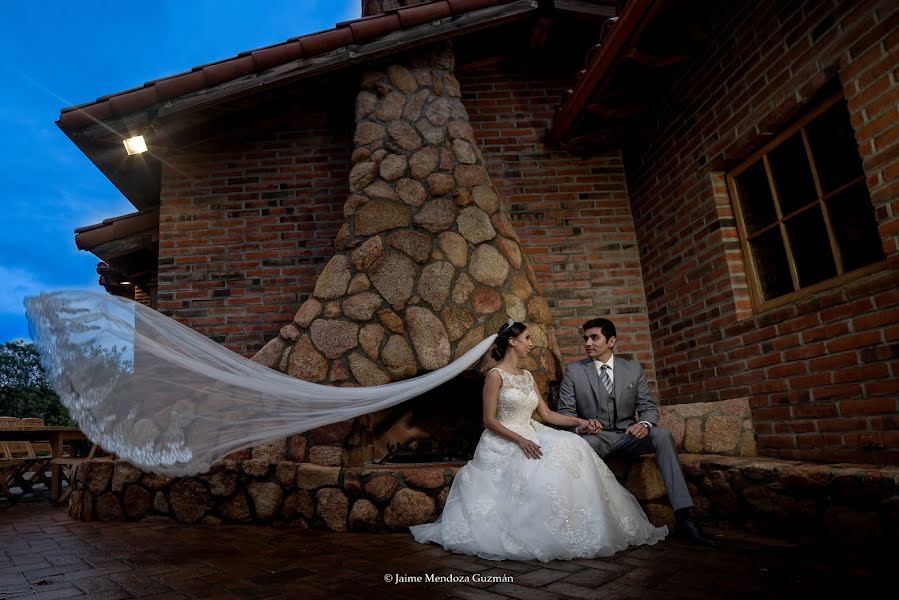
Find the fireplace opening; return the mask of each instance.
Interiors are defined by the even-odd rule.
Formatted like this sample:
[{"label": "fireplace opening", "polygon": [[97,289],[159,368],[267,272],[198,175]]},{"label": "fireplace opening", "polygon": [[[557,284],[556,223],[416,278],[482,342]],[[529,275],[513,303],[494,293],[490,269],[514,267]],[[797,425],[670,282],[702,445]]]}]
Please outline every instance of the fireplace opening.
[{"label": "fireplace opening", "polygon": [[470,460],[483,431],[482,400],[483,377],[475,373],[464,373],[452,380],[422,395],[395,407],[369,415],[367,428],[370,438],[367,462],[377,464],[393,464],[463,462]]}]

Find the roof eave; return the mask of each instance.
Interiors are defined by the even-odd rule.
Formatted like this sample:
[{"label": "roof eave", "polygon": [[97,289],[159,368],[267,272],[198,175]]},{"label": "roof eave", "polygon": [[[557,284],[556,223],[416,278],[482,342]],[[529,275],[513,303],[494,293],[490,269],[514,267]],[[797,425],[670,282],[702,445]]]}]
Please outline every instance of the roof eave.
[{"label": "roof eave", "polygon": [[[353,39],[369,38],[363,43],[342,45],[322,54],[306,58],[297,58],[262,71],[243,74],[233,78],[208,86],[190,90],[191,85],[178,89],[173,82],[164,95],[148,93],[149,85],[128,92],[130,99],[115,94],[95,103],[65,110],[56,124],[137,209],[144,210],[159,205],[161,158],[151,153],[125,157],[122,140],[152,127],[164,129],[167,124],[197,113],[202,119],[202,110],[247,96],[360,65],[429,44],[528,18],[539,10],[534,0],[467,0],[458,3],[451,0],[446,4],[457,12],[441,19],[413,24],[405,29],[399,27],[377,37],[371,37],[372,31],[364,30]],[[199,80],[200,74],[221,63],[215,63],[175,77]],[[176,89],[189,90],[177,96],[161,99]],[[154,99],[153,104],[139,105],[148,98]],[[342,28],[352,31],[354,22]],[[162,85],[174,78],[154,82]],[[440,2],[422,6],[444,5]],[[340,28],[328,32],[340,32]]]},{"label": "roof eave", "polygon": [[571,133],[581,119],[584,111],[591,98],[611,81],[610,75],[623,59],[627,51],[633,48],[640,35],[663,4],[665,0],[631,0],[625,7],[608,37],[603,43],[557,113],[547,136],[548,144],[560,145]]},{"label": "roof eave", "polygon": [[156,209],[129,214],[107,219],[100,223],[79,227],[74,230],[76,246],[79,250],[91,251],[95,248],[114,241],[119,240],[138,234],[156,231],[159,225],[159,213]]}]

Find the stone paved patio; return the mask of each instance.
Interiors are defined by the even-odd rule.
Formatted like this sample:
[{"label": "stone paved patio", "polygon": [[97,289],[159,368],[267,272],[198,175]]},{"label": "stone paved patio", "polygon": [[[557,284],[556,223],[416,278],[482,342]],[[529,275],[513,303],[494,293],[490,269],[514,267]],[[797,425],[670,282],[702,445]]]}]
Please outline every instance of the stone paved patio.
[{"label": "stone paved patio", "polygon": [[[721,545],[718,549],[697,548],[672,538],[652,547],[632,549],[609,559],[552,562],[548,564],[488,561],[451,554],[437,547],[418,545],[406,534],[336,534],[319,531],[249,526],[183,526],[167,520],[149,520],[133,523],[82,522],[71,519],[63,509],[38,499],[0,506],[0,600],[16,598],[43,599],[79,597],[110,600],[136,597],[162,599],[189,598],[251,599],[282,598],[436,598],[549,600],[555,598],[645,598],[829,598],[839,591],[857,595],[893,587],[896,551],[808,547],[734,531],[713,530]],[[435,583],[385,583],[385,574],[409,576],[506,576],[507,582]]]}]

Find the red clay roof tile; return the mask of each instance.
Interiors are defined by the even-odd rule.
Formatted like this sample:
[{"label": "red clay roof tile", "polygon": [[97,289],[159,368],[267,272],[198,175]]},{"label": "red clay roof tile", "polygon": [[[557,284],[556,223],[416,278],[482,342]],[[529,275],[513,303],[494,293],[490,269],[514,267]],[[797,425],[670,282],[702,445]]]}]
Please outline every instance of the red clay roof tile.
[{"label": "red clay roof tile", "polygon": [[205,87],[205,79],[201,70],[186,73],[160,81],[156,85],[159,101],[165,101]]},{"label": "red clay roof tile", "polygon": [[488,7],[497,4],[501,4],[506,2],[498,2],[491,0],[448,0],[453,16]]},{"label": "red clay roof tile", "polygon": [[303,56],[303,50],[301,45],[297,42],[291,42],[279,45],[252,51],[252,55],[258,70],[266,70],[275,66],[299,59]]},{"label": "red clay roof tile", "polygon": [[361,19],[356,21],[350,22],[347,27],[352,31],[354,43],[362,43],[398,30],[402,28],[399,17],[395,13],[382,15],[372,18]]},{"label": "red clay roof tile", "polygon": [[112,114],[111,106],[109,102],[103,102],[98,104],[88,106],[83,109],[83,112],[88,115],[91,120],[102,120],[110,117]]},{"label": "red clay roof tile", "polygon": [[207,85],[212,86],[252,73],[255,69],[252,56],[245,56],[240,58],[224,61],[209,65],[203,68],[206,78]]},{"label": "red clay roof tile", "polygon": [[297,40],[302,47],[304,57],[314,56],[328,52],[342,46],[353,44],[352,31],[347,28],[337,28],[301,37]]},{"label": "red clay roof tile", "polygon": [[149,87],[139,88],[110,97],[109,102],[113,113],[120,115],[124,115],[157,102],[157,88],[154,86]]},{"label": "red clay roof tile", "polygon": [[447,17],[451,15],[451,11],[449,3],[445,0],[400,8],[396,12],[400,20],[401,27],[405,29]]},{"label": "red clay roof tile", "polygon": [[356,19],[352,19],[335,23],[335,28],[344,28],[348,26],[352,23],[357,22],[369,20],[376,19],[382,16],[383,12],[379,12],[378,14],[370,15],[363,16]]},{"label": "red clay roof tile", "polygon": [[59,121],[60,125],[65,122],[66,129],[70,129],[77,130],[86,127],[94,121],[86,111],[85,109],[75,108],[74,107],[61,114]]},{"label": "red clay roof tile", "polygon": [[117,114],[121,115],[201,89],[255,72],[265,70],[294,60],[316,56],[347,45],[365,42],[401,29],[413,27],[432,21],[497,5],[506,4],[514,0],[440,0],[391,10],[383,14],[366,17],[341,23],[336,28],[290,39],[283,43],[242,53],[234,57],[195,67],[189,71],[145,83],[143,87],[102,97],[93,102],[62,109],[58,125],[65,130],[81,129],[96,120],[103,120]]},{"label": "red clay roof tile", "polygon": [[159,210],[151,210],[127,214],[107,219],[100,223],[77,228],[75,230],[76,247],[81,250],[89,250],[105,243],[157,228],[159,223]]}]

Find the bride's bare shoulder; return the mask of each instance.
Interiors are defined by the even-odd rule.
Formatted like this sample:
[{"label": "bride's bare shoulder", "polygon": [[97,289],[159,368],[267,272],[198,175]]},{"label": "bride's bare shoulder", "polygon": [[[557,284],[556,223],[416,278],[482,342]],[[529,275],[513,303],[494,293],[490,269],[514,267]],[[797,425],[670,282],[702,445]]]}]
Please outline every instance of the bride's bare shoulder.
[{"label": "bride's bare shoulder", "polygon": [[497,367],[493,367],[486,373],[485,378],[485,382],[498,381],[502,382],[502,370]]}]

